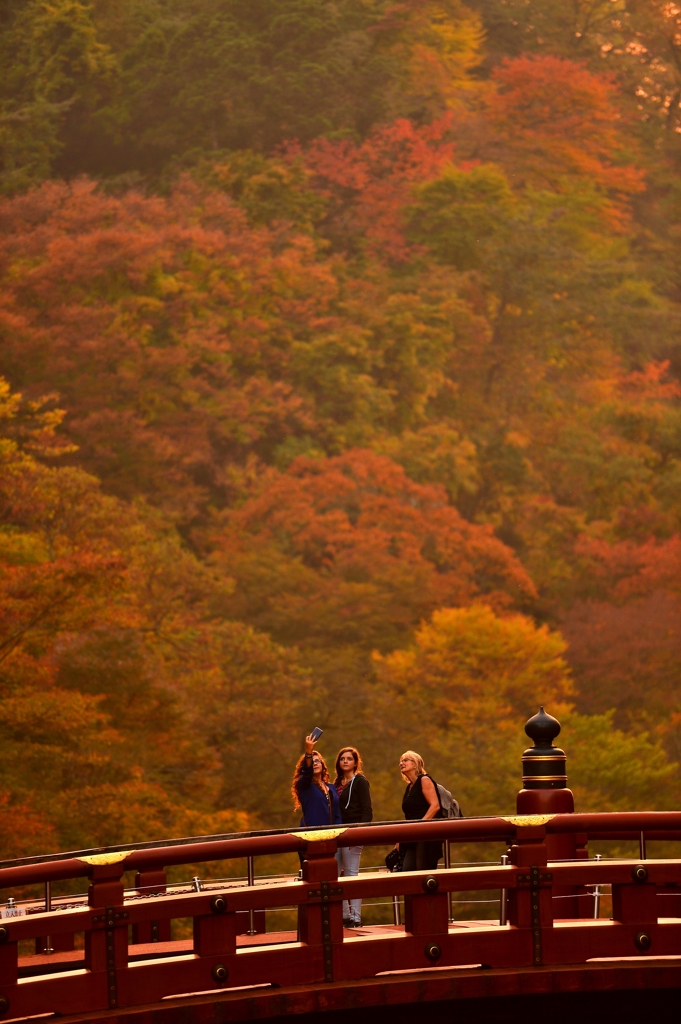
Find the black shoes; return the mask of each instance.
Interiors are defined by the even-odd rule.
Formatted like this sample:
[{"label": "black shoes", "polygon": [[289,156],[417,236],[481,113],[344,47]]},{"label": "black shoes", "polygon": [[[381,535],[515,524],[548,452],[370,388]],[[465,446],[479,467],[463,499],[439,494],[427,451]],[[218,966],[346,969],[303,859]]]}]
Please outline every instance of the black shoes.
[{"label": "black shoes", "polygon": [[356,922],[352,919],[343,919],[343,924],[344,928],[352,929],[353,928],[358,928],[362,926],[361,922]]}]

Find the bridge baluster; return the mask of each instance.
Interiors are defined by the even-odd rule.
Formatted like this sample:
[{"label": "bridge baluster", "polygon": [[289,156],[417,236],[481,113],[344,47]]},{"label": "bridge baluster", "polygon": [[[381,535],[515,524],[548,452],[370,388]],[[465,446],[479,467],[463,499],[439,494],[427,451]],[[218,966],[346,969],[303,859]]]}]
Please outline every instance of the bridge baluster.
[{"label": "bridge baluster", "polygon": [[437,879],[432,876],[424,879],[424,887],[428,894],[405,895],[404,899],[405,911],[405,931],[414,935],[428,936],[447,935],[449,926],[448,894],[431,890],[437,890]]},{"label": "bridge baluster", "polygon": [[633,882],[628,884],[612,884],[612,898],[613,920],[625,924],[656,924],[658,914],[657,891],[657,886],[647,882],[647,869],[639,865],[634,871],[638,871],[641,876],[641,882],[634,876]]},{"label": "bridge baluster", "polygon": [[[143,922],[133,925],[132,932],[132,940],[133,944],[169,941],[171,940],[171,922],[168,918],[155,921]],[[137,872],[135,882],[136,889],[146,896],[150,896],[166,892],[167,886],[167,875],[164,869],[155,869]]]},{"label": "bridge baluster", "polygon": [[195,954],[202,957],[221,956],[227,956],[236,954],[236,941],[237,933],[236,914],[232,912],[224,912],[194,918],[193,937]]}]

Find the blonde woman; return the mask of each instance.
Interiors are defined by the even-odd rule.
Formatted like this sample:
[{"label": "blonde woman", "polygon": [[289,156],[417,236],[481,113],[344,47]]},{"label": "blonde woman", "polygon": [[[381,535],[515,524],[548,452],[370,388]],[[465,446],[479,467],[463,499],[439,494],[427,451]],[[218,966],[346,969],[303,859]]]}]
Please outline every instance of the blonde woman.
[{"label": "blonde woman", "polygon": [[[402,809],[406,820],[431,820],[442,817],[441,807],[435,781],[426,771],[423,758],[414,751],[408,750],[401,757],[399,766],[403,779],[408,783],[402,802]],[[424,870],[432,870],[436,868],[443,851],[441,842],[420,842],[399,845],[402,856],[401,871]]]}]

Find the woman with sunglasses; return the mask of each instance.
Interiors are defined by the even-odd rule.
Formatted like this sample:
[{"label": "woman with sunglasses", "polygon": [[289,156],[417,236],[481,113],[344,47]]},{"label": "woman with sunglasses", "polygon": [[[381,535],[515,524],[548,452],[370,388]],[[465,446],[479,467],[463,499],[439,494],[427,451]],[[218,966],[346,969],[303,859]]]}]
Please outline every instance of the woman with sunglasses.
[{"label": "woman with sunglasses", "polygon": [[302,813],[300,825],[308,828],[326,825],[342,825],[342,820],[337,792],[335,786],[329,782],[329,773],[323,757],[314,749],[316,741],[309,734],[305,740],[305,752],[298,760],[292,782],[292,791],[295,807],[301,807]]},{"label": "woman with sunglasses", "polygon": [[[432,778],[426,771],[423,758],[414,751],[408,750],[401,757],[399,766],[403,779],[408,783],[402,802],[402,809],[406,820],[430,820],[442,817],[442,812],[436,784]],[[420,842],[415,843],[400,844],[400,852],[402,856],[401,871],[424,870],[435,870],[443,852],[441,842]]]}]

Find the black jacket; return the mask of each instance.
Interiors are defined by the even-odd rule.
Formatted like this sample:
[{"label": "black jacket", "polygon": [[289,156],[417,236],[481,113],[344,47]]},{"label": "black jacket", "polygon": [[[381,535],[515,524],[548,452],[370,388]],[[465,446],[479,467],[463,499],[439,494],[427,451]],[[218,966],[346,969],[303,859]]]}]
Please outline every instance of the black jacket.
[{"label": "black jacket", "polygon": [[344,824],[365,823],[371,822],[373,818],[369,782],[363,775],[357,774],[339,796],[339,800],[342,820]]}]

